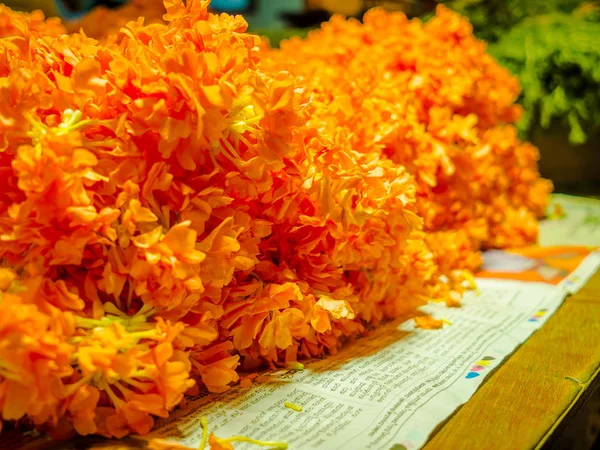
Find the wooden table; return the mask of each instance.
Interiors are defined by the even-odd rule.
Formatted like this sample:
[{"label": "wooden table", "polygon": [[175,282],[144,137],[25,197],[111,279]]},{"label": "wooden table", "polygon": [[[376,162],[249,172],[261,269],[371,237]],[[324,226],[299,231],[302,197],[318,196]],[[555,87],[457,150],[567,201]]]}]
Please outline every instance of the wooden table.
[{"label": "wooden table", "polygon": [[600,353],[600,271],[587,284],[579,293],[566,299],[558,311],[488,378],[472,398],[442,425],[424,448],[428,450],[441,449],[505,449],[509,450],[532,449],[578,449],[589,448],[586,423],[591,414],[599,415]]}]

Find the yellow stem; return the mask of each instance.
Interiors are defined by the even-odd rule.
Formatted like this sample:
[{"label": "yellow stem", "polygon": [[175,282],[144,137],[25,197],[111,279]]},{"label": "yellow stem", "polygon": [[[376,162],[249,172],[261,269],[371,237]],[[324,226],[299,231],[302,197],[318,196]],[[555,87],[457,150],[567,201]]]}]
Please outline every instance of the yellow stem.
[{"label": "yellow stem", "polygon": [[111,388],[109,384],[106,380],[107,379],[102,379],[101,384],[100,382],[101,387],[105,390],[116,408],[119,408],[125,405],[125,402],[121,399],[117,397],[117,396]]},{"label": "yellow stem", "polygon": [[86,318],[78,316],[75,316],[75,324],[77,328],[92,329],[98,327],[108,326],[104,318],[99,320],[95,319]]},{"label": "yellow stem", "polygon": [[152,379],[152,376],[148,374],[147,369],[141,369],[143,370],[138,370],[135,372],[131,374],[131,378],[143,378]]},{"label": "yellow stem", "polygon": [[199,450],[204,450],[207,441],[208,435],[208,424],[207,420],[205,416],[200,417],[200,424],[202,428],[202,439],[199,446]]},{"label": "yellow stem", "polygon": [[294,403],[288,402],[284,402],[284,406],[287,408],[294,410],[298,412],[302,412],[303,408],[302,406]]},{"label": "yellow stem", "polygon": [[138,389],[143,392],[147,391],[147,390],[150,385],[146,383],[136,380],[130,377],[126,378],[124,378],[123,381],[132,386]]},{"label": "yellow stem", "polygon": [[248,437],[242,436],[232,436],[234,437],[219,439],[220,441],[229,442],[245,442],[265,447],[271,447],[278,450],[284,450],[288,448],[288,443],[285,441],[261,441],[253,439]]},{"label": "yellow stem", "polygon": [[211,161],[213,164],[215,169],[222,169],[222,168],[218,163],[213,152],[213,148],[209,149],[209,154]]},{"label": "yellow stem", "polygon": [[43,134],[47,131],[47,127],[43,124],[40,122],[36,120],[28,113],[23,114],[26,119],[31,125],[39,134]]},{"label": "yellow stem", "polygon": [[252,148],[252,144],[241,134],[239,134],[238,139],[242,141],[248,148],[248,149]]},{"label": "yellow stem", "polygon": [[288,362],[287,364],[287,368],[298,371],[303,371],[305,367],[304,364],[297,362]]},{"label": "yellow stem", "polygon": [[160,339],[160,335],[159,334],[155,329],[145,331],[135,332],[129,334],[130,336],[140,340],[143,339],[147,339],[156,340]]},{"label": "yellow stem", "polygon": [[221,153],[235,165],[237,166],[239,158],[240,157],[235,154],[235,151],[231,145],[227,140],[222,139],[221,141],[225,147],[221,147],[222,151]]},{"label": "yellow stem", "polygon": [[102,125],[102,121],[94,119],[86,119],[88,120],[83,120],[69,126],[69,129],[73,131],[84,127],[96,125]]},{"label": "yellow stem", "polygon": [[85,384],[89,382],[92,377],[93,376],[89,375],[80,379],[80,380],[70,385],[66,386],[66,396],[68,396],[72,394],[80,387]]}]

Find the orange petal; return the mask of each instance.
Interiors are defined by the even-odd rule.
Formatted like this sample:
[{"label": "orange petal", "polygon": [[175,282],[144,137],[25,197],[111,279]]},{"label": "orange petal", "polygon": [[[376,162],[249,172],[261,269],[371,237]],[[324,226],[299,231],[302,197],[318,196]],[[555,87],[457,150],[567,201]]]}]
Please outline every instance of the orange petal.
[{"label": "orange petal", "polygon": [[311,319],[311,325],[316,331],[320,333],[324,333],[332,329],[330,320],[329,315],[325,309],[319,305],[315,304],[312,312],[313,316]]},{"label": "orange petal", "polygon": [[225,101],[221,93],[221,88],[217,84],[212,86],[201,86],[200,88],[206,99],[210,104],[220,109],[226,108]]},{"label": "orange petal", "polygon": [[24,385],[20,383],[11,381],[3,381],[9,384],[6,386],[6,392],[3,404],[2,415],[2,420],[20,420],[26,413],[32,399],[36,394],[36,390],[35,387]]},{"label": "orange petal", "polygon": [[162,234],[163,226],[158,226],[151,231],[147,233],[134,237],[133,240],[134,245],[139,248],[147,249],[157,244],[160,240]]},{"label": "orange petal", "polygon": [[331,314],[333,318],[338,319],[346,318],[352,320],[355,316],[354,312],[348,302],[344,300],[337,300],[327,296],[323,295],[316,304],[326,310]]},{"label": "orange petal", "polygon": [[1,268],[0,269],[0,291],[3,291],[8,289],[12,283],[13,281],[17,279],[17,276],[15,272],[9,269]]},{"label": "orange petal", "polygon": [[427,329],[439,329],[443,327],[444,322],[441,320],[437,320],[430,316],[418,316],[413,318],[418,328]]}]

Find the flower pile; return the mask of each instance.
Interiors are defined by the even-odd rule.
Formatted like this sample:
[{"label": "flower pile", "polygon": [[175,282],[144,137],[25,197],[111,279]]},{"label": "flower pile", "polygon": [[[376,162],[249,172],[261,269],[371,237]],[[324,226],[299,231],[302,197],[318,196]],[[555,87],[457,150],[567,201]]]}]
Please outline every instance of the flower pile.
[{"label": "flower pile", "polygon": [[164,23],[163,16],[166,12],[163,3],[159,0],[129,0],[129,1],[115,8],[109,8],[102,5],[94,7],[90,12],[78,20],[68,22],[66,25],[68,31],[73,32],[77,32],[81,30],[88,36],[102,41],[116,37],[121,28],[127,25],[128,22],[135,21],[140,17],[144,17],[144,24]]},{"label": "flower pile", "polygon": [[381,9],[370,10],[364,17],[364,24],[337,16],[303,40],[295,38],[282,42],[280,50],[266,50],[262,63],[266,71],[287,69],[306,86],[317,109],[310,122],[327,134],[341,127],[350,130],[351,147],[360,152],[377,154],[407,168],[417,181],[418,211],[425,221],[425,231],[466,233],[476,248],[516,246],[535,242],[537,234],[537,218],[543,214],[551,183],[540,178],[537,169],[538,150],[527,143],[520,142],[512,124],[520,118],[521,110],[514,102],[519,92],[518,82],[486,53],[485,44],[473,37],[469,22],[440,5],[435,17],[424,25],[418,20],[409,21],[403,13],[388,13]]},{"label": "flower pile", "polygon": [[30,33],[39,36],[57,36],[67,31],[58,18],[52,18],[46,19],[41,11],[35,11],[30,14],[14,11],[0,3],[0,39],[5,38],[17,38],[24,33]]},{"label": "flower pile", "polygon": [[[543,205],[546,186],[535,173],[536,150],[517,141],[511,128],[495,125],[516,115],[509,99],[502,97],[513,84],[498,88],[487,71],[477,76],[482,88],[473,92],[465,85],[463,71],[446,82],[440,71],[452,63],[440,55],[433,59],[431,74],[411,82],[421,101],[402,84],[402,64],[416,64],[417,51],[397,51],[388,77],[396,82],[377,85],[377,66],[354,72],[347,83],[333,73],[318,73],[313,62],[306,66],[324,86],[322,91],[260,48],[260,39],[247,33],[243,18],[208,13],[208,1],[165,0],[165,23],[131,22],[102,44],[82,33],[62,34],[60,24],[17,15],[12,27],[3,22],[0,56],[0,422],[26,422],[59,437],[93,434],[115,437],[151,431],[155,417],[163,417],[200,389],[221,393],[240,380],[239,372],[266,366],[281,367],[301,359],[335,352],[344,341],[385,319],[410,313],[430,298],[457,304],[479,262],[475,241],[499,246],[534,239],[536,214]],[[370,20],[395,21],[418,35],[422,29],[397,17],[374,12]],[[359,31],[348,39],[357,47],[368,35]],[[332,58],[341,64],[350,60],[342,48]],[[331,83],[338,82],[350,90],[339,97]],[[453,15],[442,19],[468,34]],[[359,89],[365,98],[364,107],[356,100]]]}]

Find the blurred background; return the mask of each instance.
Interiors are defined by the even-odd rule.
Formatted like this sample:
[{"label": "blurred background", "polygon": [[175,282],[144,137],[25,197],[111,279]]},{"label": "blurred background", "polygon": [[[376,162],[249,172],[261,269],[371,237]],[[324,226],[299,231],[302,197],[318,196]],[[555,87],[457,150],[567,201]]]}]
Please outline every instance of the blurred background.
[{"label": "blurred background", "polygon": [[[521,136],[539,146],[542,156],[540,166],[542,174],[554,181],[557,191],[583,195],[600,195],[600,154],[598,147],[600,140],[600,0],[373,0],[212,0],[212,10],[244,15],[252,32],[268,37],[272,46],[278,46],[281,40],[295,36],[303,36],[336,13],[360,19],[367,9],[377,6],[403,12],[408,16],[427,20],[440,2],[471,20],[476,36],[486,41],[493,56],[521,80],[522,92],[519,102],[524,108],[525,114],[519,125]],[[142,15],[151,20],[161,21],[163,12],[161,0],[0,0],[12,9],[25,10],[41,9],[49,16],[60,16],[73,31],[82,28],[93,38],[96,33],[104,33],[102,15],[117,14],[127,21]]]}]

